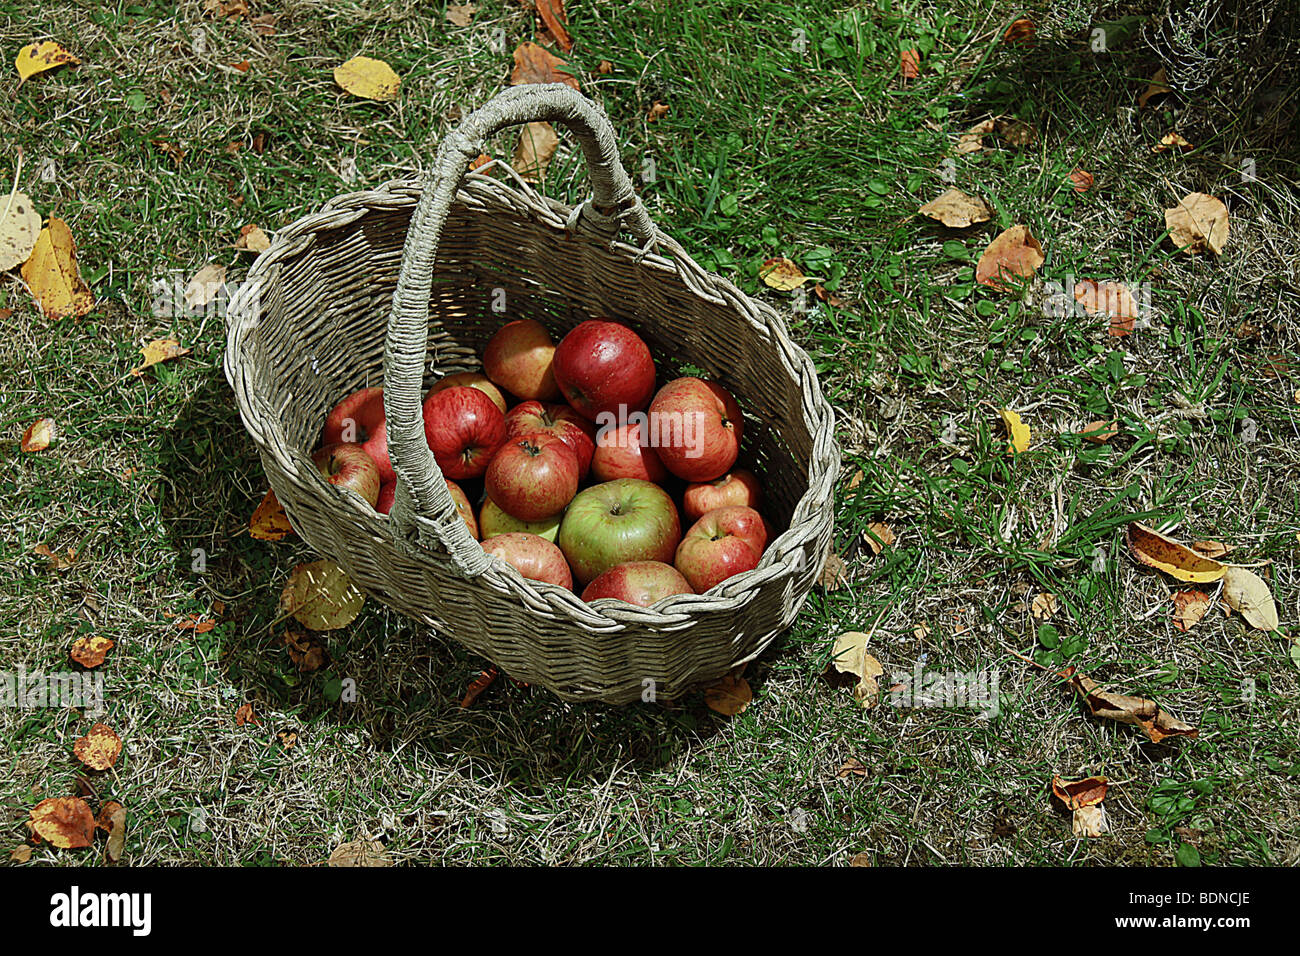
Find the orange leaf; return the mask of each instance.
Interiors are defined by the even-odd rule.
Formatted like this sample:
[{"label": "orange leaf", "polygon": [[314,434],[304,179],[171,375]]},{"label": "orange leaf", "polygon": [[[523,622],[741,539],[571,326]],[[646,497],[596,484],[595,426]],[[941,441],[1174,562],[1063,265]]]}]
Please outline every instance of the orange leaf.
[{"label": "orange leaf", "polygon": [[1043,249],[1025,225],[1015,225],[999,234],[989,245],[979,260],[976,271],[976,281],[1002,291],[1009,291],[1003,278],[1015,276],[1024,279],[1031,278],[1045,260]]},{"label": "orange leaf", "polygon": [[1021,18],[1014,21],[1004,33],[1003,42],[1015,45],[1028,45],[1034,41],[1036,33],[1035,24],[1028,18]]},{"label": "orange leaf", "polygon": [[122,741],[114,731],[103,723],[95,723],[87,734],[76,741],[74,745],[74,755],[84,764],[94,770],[106,770],[115,765],[122,749]]},{"label": "orange leaf", "polygon": [[1174,624],[1180,631],[1188,631],[1203,619],[1208,610],[1210,597],[1201,590],[1185,590],[1174,593],[1173,600],[1175,608],[1174,619]]},{"label": "orange leaf", "polygon": [[29,453],[45,450],[57,435],[57,427],[55,421],[51,418],[41,418],[34,422],[25,430],[21,440],[20,447],[22,452]]},{"label": "orange leaf", "polygon": [[553,39],[563,51],[568,52],[573,47],[573,42],[565,27],[566,16],[563,0],[535,0],[537,12],[545,27],[543,37]]},{"label": "orange leaf", "polygon": [[465,695],[460,703],[461,708],[469,708],[496,678],[499,674],[497,667],[490,667],[481,672],[470,684]]},{"label": "orange leaf", "polygon": [[1156,96],[1171,92],[1171,88],[1167,84],[1168,77],[1166,67],[1160,67],[1150,81],[1148,87],[1138,96],[1137,101],[1139,109],[1144,108],[1149,100]]},{"label": "orange leaf", "polygon": [[235,721],[237,726],[243,726],[250,723],[254,726],[260,725],[260,721],[254,714],[252,704],[246,702],[237,709],[235,716]]},{"label": "orange leaf", "polygon": [[114,642],[107,638],[96,636],[91,636],[78,639],[73,645],[70,651],[70,656],[72,660],[87,668],[93,668],[102,664],[108,651],[114,646]]},{"label": "orange leaf", "polygon": [[250,536],[259,540],[279,541],[294,531],[283,508],[273,490],[269,490],[250,518]]},{"label": "orange leaf", "polygon": [[1092,186],[1094,182],[1094,177],[1091,173],[1079,168],[1075,168],[1070,173],[1069,178],[1073,188],[1076,192],[1081,193],[1088,191]]},{"label": "orange leaf", "polygon": [[75,563],[77,555],[76,549],[68,548],[65,556],[53,551],[45,544],[40,544],[32,549],[33,553],[42,556],[47,559],[50,570],[61,571],[68,569]]},{"label": "orange leaf", "polygon": [[93,295],[80,276],[77,263],[75,242],[66,223],[52,216],[46,228],[41,231],[31,255],[21,269],[21,273],[41,310],[51,319],[84,315],[93,309],[95,302]]},{"label": "orange leaf", "polygon": [[712,710],[724,716],[734,716],[744,711],[752,701],[752,691],[747,681],[742,677],[726,676],[705,688],[705,704]]},{"label": "orange leaf", "polygon": [[215,622],[209,619],[202,619],[197,614],[190,613],[186,618],[176,618],[176,625],[179,629],[186,630],[192,630],[197,634],[207,633],[215,628]]},{"label": "orange leaf", "polygon": [[1109,282],[1099,282],[1089,279],[1078,282],[1073,291],[1076,301],[1083,305],[1085,312],[1090,315],[1102,315],[1110,318],[1109,334],[1114,337],[1123,337],[1132,333],[1138,312],[1138,306],[1130,290],[1123,283]]},{"label": "orange leaf", "polygon": [[1118,424],[1116,420],[1097,420],[1086,425],[1081,437],[1086,441],[1096,444],[1103,444],[1107,442],[1118,434]]},{"label": "orange leaf", "polygon": [[1101,803],[1109,789],[1106,776],[1097,776],[1071,781],[1056,775],[1052,782],[1052,793],[1071,811]]},{"label": "orange leaf", "polygon": [[903,79],[916,79],[919,75],[919,51],[915,49],[905,49],[900,51],[900,74]]},{"label": "orange leaf", "polygon": [[1137,522],[1131,522],[1127,527],[1127,542],[1135,558],[1141,563],[1158,569],[1182,581],[1201,583],[1208,583],[1222,579],[1225,572],[1225,566],[1218,561],[1208,558],[1177,542]]},{"label": "orange leaf", "polygon": [[563,68],[568,65],[564,61],[550,53],[542,47],[532,42],[523,42],[514,51],[514,68],[511,79],[511,85],[522,85],[536,83],[565,83],[577,91],[579,87],[577,79]]},{"label": "orange leaf", "polygon": [[56,847],[65,849],[86,847],[91,845],[96,826],[96,820],[85,801],[76,797],[59,797],[45,799],[30,811],[30,825],[33,832]]},{"label": "orange leaf", "polygon": [[1170,736],[1196,737],[1198,733],[1196,728],[1171,716],[1152,701],[1139,697],[1116,694],[1106,691],[1095,681],[1071,667],[1061,674],[1068,683],[1083,699],[1093,716],[1139,726],[1153,742],[1159,743]]}]

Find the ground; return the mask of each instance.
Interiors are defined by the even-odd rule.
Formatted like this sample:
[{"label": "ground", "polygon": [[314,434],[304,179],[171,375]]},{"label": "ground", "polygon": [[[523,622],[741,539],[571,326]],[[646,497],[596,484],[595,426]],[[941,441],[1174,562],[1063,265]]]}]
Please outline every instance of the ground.
[{"label": "ground", "polygon": [[[244,16],[212,19],[199,3],[0,4],[0,48],[10,64],[20,45],[48,35],[70,47],[82,64],[4,86],[5,177],[23,147],[23,186],[43,213],[68,222],[98,307],[83,319],[46,319],[12,272],[0,283],[0,423],[5,531],[0,542],[0,662],[61,671],[76,637],[108,636],[106,721],[126,743],[113,770],[88,772],[69,753],[93,720],[75,709],[0,710],[0,825],[14,847],[26,839],[29,808],[45,797],[79,793],[128,808],[125,863],[318,864],[344,841],[377,839],[394,862],[428,863],[939,864],[1293,864],[1300,862],[1297,634],[1300,364],[1295,91],[1275,87],[1264,69],[1234,95],[1135,103],[1159,63],[1134,36],[1093,51],[1087,13],[1029,10],[1045,26],[1030,48],[998,42],[1022,9],[1000,1],[568,3],[574,73],[611,114],[628,168],[656,170],[642,197],[656,219],[701,261],[782,310],[837,410],[844,463],[834,545],[846,564],[841,586],[815,590],[792,631],[746,670],[755,701],[731,719],[706,709],[701,694],[657,706],[576,706],[500,679],[469,709],[457,703],[486,662],[370,602],[352,627],[327,635],[327,666],[300,674],[282,643],[275,603],[289,569],[312,556],[301,543],[252,541],[245,532],[266,480],[222,374],[222,322],[156,316],[150,283],[218,261],[238,280],[252,258],[231,248],[245,223],[273,233],[336,194],[423,171],[454,120],[509,83],[512,48],[535,33],[530,11],[513,1],[481,0],[468,28],[446,23],[441,4],[292,2],[249,5],[279,18],[274,35],[257,35]],[[1140,518],[1184,538],[1224,541],[1270,581],[1283,631],[1265,634],[1216,607],[1188,633],[1173,626],[1171,594],[1182,586],[1133,562],[1122,541],[1125,523]],[[886,672],[996,670],[998,716],[954,708],[862,708],[824,676],[835,634],[865,630]],[[1135,727],[1092,718],[1053,674],[1067,663],[1198,726],[1200,735],[1153,744]],[[1049,307],[1071,276],[1119,280],[1148,291],[1151,309],[1130,337],[1110,337],[1104,320]],[[1026,288],[1004,294],[973,283],[974,261],[999,228],[1025,223],[1044,245],[1046,262]],[[1223,255],[1178,256],[1164,235],[1163,210],[1192,190],[1221,196],[1233,215]],[[1108,776],[1108,834],[1081,841],[1049,798],[1052,777]],[[364,102],[336,88],[331,67],[360,52],[387,60],[404,79],[396,102]],[[914,214],[950,183],[993,204],[994,223],[950,234]],[[1032,143],[958,155],[957,135],[995,115],[1014,115],[1037,131]],[[758,267],[786,255],[835,293],[839,307],[764,286]],[[560,200],[584,196],[580,157],[565,143],[545,187]],[[174,335],[193,353],[131,378],[142,343]],[[45,453],[19,453],[22,430],[48,414],[62,437]],[[999,410],[1015,409],[1033,431],[1028,451],[1009,456]],[[98,864],[102,852],[38,846],[33,864]],[[1078,433],[1101,418],[1119,423],[1109,444],[1090,445]],[[77,550],[73,566],[55,572],[33,547]],[[1173,128],[1195,144],[1190,152],[1151,150]],[[865,532],[886,523],[898,538],[877,556]],[[920,76],[899,78],[899,49],[919,50]],[[176,628],[175,614],[219,620],[206,634]],[[1030,607],[1045,592],[1060,606],[1045,628]],[[1094,173],[1094,188],[1077,194],[1067,179],[1076,166]],[[365,690],[354,704],[336,699],[344,675]],[[248,701],[261,723],[237,726],[234,712]],[[193,548],[208,553],[206,573],[193,572]]]}]

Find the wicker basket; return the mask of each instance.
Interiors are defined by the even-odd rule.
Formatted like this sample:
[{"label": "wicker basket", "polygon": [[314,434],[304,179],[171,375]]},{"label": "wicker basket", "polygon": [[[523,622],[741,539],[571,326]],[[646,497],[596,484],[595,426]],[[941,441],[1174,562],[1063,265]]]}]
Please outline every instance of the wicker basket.
[{"label": "wicker basket", "polygon": [[[823,566],[832,533],[832,495],[839,464],[831,407],[822,397],[811,361],[791,340],[776,312],[701,268],[651,222],[619,161],[614,132],[602,110],[569,88],[560,84],[513,87],[467,118],[441,145],[429,183],[406,181],[334,198],[323,209],[280,230],[230,302],[225,370],[270,482],[296,530],[312,548],[340,564],[359,588],[406,615],[456,639],[516,679],[544,686],[567,700],[624,703],[651,697],[671,698],[756,656],[792,622]],[[734,577],[703,595],[678,595],[645,609],[610,600],[586,604],[569,590],[529,580],[480,548],[458,515],[424,437],[420,403],[427,387],[444,374],[474,369],[489,337],[508,319],[531,317],[544,323],[557,339],[578,322],[600,314],[628,324],[648,341],[662,382],[692,365],[730,389],[746,413],[741,463],[759,471],[767,490],[766,515],[781,532],[756,569]],[[383,382],[390,452],[398,478],[396,501],[389,517],[327,484],[310,461],[327,412],[345,393]],[[576,209],[542,198],[507,168],[515,185],[466,170],[487,137],[506,127],[539,120],[561,123],[577,136],[585,154],[594,197]],[[635,236],[638,246],[616,240],[621,228]]]}]

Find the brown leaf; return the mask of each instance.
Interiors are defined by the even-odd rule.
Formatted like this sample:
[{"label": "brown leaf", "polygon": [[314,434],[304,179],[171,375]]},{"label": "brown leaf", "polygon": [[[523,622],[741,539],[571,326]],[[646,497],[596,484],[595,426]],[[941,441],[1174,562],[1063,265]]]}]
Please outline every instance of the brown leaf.
[{"label": "brown leaf", "polygon": [[300,672],[307,673],[314,672],[324,665],[326,658],[325,648],[319,640],[298,630],[287,630],[283,636],[283,641],[288,649],[291,661]]},{"label": "brown leaf", "polygon": [[603,75],[607,75],[613,72],[613,64],[607,60],[603,60],[598,64],[597,73]]},{"label": "brown leaf", "polygon": [[1218,561],[1208,558],[1138,522],[1131,522],[1127,527],[1127,543],[1136,560],[1145,565],[1156,568],[1182,581],[1198,583],[1209,583],[1224,578],[1225,566]]},{"label": "brown leaf", "polygon": [[864,851],[856,854],[850,859],[849,867],[872,867],[870,854]]},{"label": "brown leaf", "polygon": [[235,242],[234,249],[242,251],[262,252],[270,247],[270,240],[266,233],[258,226],[254,224],[247,224],[241,227],[239,239]]},{"label": "brown leaf", "polygon": [[859,681],[854,690],[854,696],[865,709],[872,709],[878,704],[881,696],[878,680],[885,672],[877,659],[866,650],[870,635],[863,632],[850,631],[840,634],[836,639],[833,647],[831,664],[834,671],[858,677]]},{"label": "brown leaf", "polygon": [[472,3],[452,3],[447,5],[444,16],[446,20],[456,26],[465,27],[470,25],[474,15],[477,11],[477,6]]},{"label": "brown leaf", "polygon": [[294,531],[284,510],[273,490],[267,492],[262,501],[254,512],[250,519],[250,536],[259,540],[279,541]]},{"label": "brown leaf", "polygon": [[72,660],[87,668],[95,668],[102,664],[108,651],[114,646],[114,642],[107,638],[96,636],[82,637],[75,641],[70,651],[70,656]]},{"label": "brown leaf", "polygon": [[563,0],[534,0],[538,16],[544,25],[542,39],[551,40],[564,51],[568,53],[572,48],[573,42],[565,26],[567,19]]},{"label": "brown leaf", "polygon": [[1034,42],[1036,31],[1033,21],[1028,18],[1021,18],[1014,21],[1004,33],[1003,42],[1012,45],[1028,45]]},{"label": "brown leaf", "polygon": [[845,300],[834,293],[829,291],[820,283],[816,283],[814,287],[814,293],[820,301],[825,302],[833,307],[841,307],[845,305]]},{"label": "brown leaf", "polygon": [[211,619],[201,618],[198,614],[190,613],[184,618],[178,617],[176,620],[176,626],[182,630],[191,630],[198,634],[207,633],[214,629],[216,625]]},{"label": "brown leaf", "polygon": [[34,833],[54,846],[65,849],[86,847],[91,845],[96,826],[95,818],[85,801],[76,797],[57,797],[43,800],[30,811],[29,825]]},{"label": "brown leaf", "polygon": [[1192,549],[1205,556],[1211,558],[1219,558],[1224,556],[1236,548],[1212,540],[1205,541],[1194,541],[1191,545]]},{"label": "brown leaf", "polygon": [[1163,136],[1159,143],[1156,146],[1152,147],[1152,151],[1158,153],[1177,149],[1185,151],[1194,149],[1194,145],[1176,132],[1170,132]]},{"label": "brown leaf", "polygon": [[855,758],[849,757],[836,772],[836,777],[841,779],[853,776],[868,776],[869,774],[867,767]]},{"label": "brown leaf", "polygon": [[378,841],[366,840],[359,840],[339,845],[331,854],[326,865],[332,867],[390,867],[392,863],[383,844]]},{"label": "brown leaf", "polygon": [[705,702],[709,709],[724,716],[735,716],[746,710],[752,700],[752,691],[747,681],[742,677],[725,676],[704,689]]},{"label": "brown leaf", "polygon": [[54,552],[45,544],[40,544],[32,549],[33,553],[45,557],[48,563],[49,569],[58,572],[64,571],[73,566],[77,557],[77,551],[70,547],[66,550],[66,556]]},{"label": "brown leaf", "polygon": [[1196,728],[1171,716],[1152,701],[1139,697],[1116,694],[1106,691],[1095,681],[1071,667],[1062,673],[1070,687],[1082,698],[1093,716],[1139,726],[1153,742],[1159,743],[1170,736],[1196,737],[1198,733]]},{"label": "brown leaf", "polygon": [[965,228],[973,224],[988,221],[992,215],[992,211],[983,200],[969,195],[958,189],[950,188],[938,197],[919,208],[918,212],[951,228]]},{"label": "brown leaf", "polygon": [[1044,621],[1049,619],[1055,615],[1059,606],[1057,596],[1048,592],[1042,592],[1035,595],[1031,602],[1030,609],[1031,616],[1037,620]]},{"label": "brown leaf", "polygon": [[1140,109],[1145,108],[1149,100],[1158,95],[1162,95],[1173,91],[1167,84],[1168,79],[1166,67],[1160,67],[1150,81],[1147,87],[1137,98],[1137,104]]},{"label": "brown leaf", "polygon": [[286,750],[294,748],[298,741],[298,734],[293,731],[281,731],[277,733],[277,737],[280,741],[282,745]]},{"label": "brown leaf", "polygon": [[266,13],[258,16],[252,19],[251,23],[256,34],[263,36],[274,35],[276,32],[277,18],[274,14]]},{"label": "brown leaf", "polygon": [[1032,126],[1014,117],[998,117],[995,122],[995,131],[1000,138],[1013,146],[1022,147],[1032,144],[1037,139],[1037,132]]},{"label": "brown leaf", "polygon": [[1105,798],[1108,788],[1107,778],[1103,776],[1096,776],[1078,780],[1068,780],[1057,775],[1052,782],[1052,792],[1071,812],[1080,808],[1099,804]]},{"label": "brown leaf", "polygon": [[865,542],[875,555],[880,554],[883,550],[896,542],[896,536],[891,527],[883,522],[873,522],[868,525]]},{"label": "brown leaf", "polygon": [[1207,594],[1199,590],[1183,590],[1175,593],[1173,597],[1174,609],[1173,624],[1180,630],[1185,632],[1189,630],[1202,620],[1208,610],[1210,598]]},{"label": "brown leaf", "polygon": [[236,726],[243,726],[250,723],[254,726],[259,726],[261,722],[255,715],[251,702],[246,702],[237,709],[235,716],[235,720]]},{"label": "brown leaf", "polygon": [[97,826],[109,833],[105,851],[105,858],[111,863],[120,862],[124,849],[126,830],[126,812],[121,803],[114,801],[110,801],[103,806],[97,821]]},{"label": "brown leaf", "polygon": [[1073,811],[1072,824],[1072,830],[1075,836],[1090,838],[1098,837],[1104,834],[1108,829],[1104,803],[1079,808]]},{"label": "brown leaf", "polygon": [[511,164],[526,182],[538,183],[544,180],[547,168],[556,151],[559,140],[554,128],[548,122],[531,122],[521,128],[517,147]]},{"label": "brown leaf", "polygon": [[846,563],[832,550],[828,554],[817,583],[826,591],[831,592],[838,590],[844,582]]},{"label": "brown leaf", "polygon": [[1220,255],[1229,237],[1229,214],[1225,205],[1215,197],[1202,193],[1193,192],[1184,197],[1177,206],[1165,210],[1166,227],[1172,240],[1182,253],[1191,254],[1208,249],[1213,254]]},{"label": "brown leaf", "polygon": [[21,864],[29,861],[32,853],[32,847],[27,844],[21,844],[12,850],[10,856],[11,861]]},{"label": "brown leaf", "polygon": [[1097,420],[1086,425],[1081,435],[1084,440],[1094,444],[1104,444],[1118,434],[1118,422],[1114,420]]},{"label": "brown leaf", "polygon": [[1044,250],[1025,225],[1015,225],[995,237],[983,254],[976,267],[976,281],[980,283],[1002,291],[1010,291],[1004,279],[1013,276],[1028,280],[1045,261]]},{"label": "brown leaf", "polygon": [[660,101],[655,100],[647,113],[647,122],[654,122],[661,118],[669,112],[670,106]]},{"label": "brown leaf", "polygon": [[1081,193],[1087,192],[1091,188],[1094,183],[1094,177],[1092,173],[1077,167],[1071,171],[1069,177],[1072,187],[1076,192]]},{"label": "brown leaf", "polygon": [[122,741],[112,729],[103,723],[95,723],[86,735],[78,739],[74,745],[74,754],[82,763],[94,770],[106,770],[115,765],[122,749]]},{"label": "brown leaf", "polygon": [[578,79],[566,70],[567,63],[537,44],[525,41],[514,50],[514,68],[511,79],[511,85],[521,85],[537,83],[564,83],[579,91]]},{"label": "brown leaf", "polygon": [[900,72],[901,78],[905,80],[918,78],[920,71],[919,54],[919,50],[915,49],[904,49],[900,51]]},{"label": "brown leaf", "polygon": [[1125,284],[1114,282],[1099,282],[1090,278],[1077,283],[1073,291],[1075,300],[1081,304],[1087,314],[1106,316],[1109,320],[1108,332],[1113,337],[1122,337],[1132,333],[1138,313],[1138,306],[1131,292]]}]

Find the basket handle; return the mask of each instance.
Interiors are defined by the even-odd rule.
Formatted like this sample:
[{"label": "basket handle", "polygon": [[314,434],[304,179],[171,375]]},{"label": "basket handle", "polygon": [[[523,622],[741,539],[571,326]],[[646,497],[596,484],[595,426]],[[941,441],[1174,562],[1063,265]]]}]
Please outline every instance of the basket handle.
[{"label": "basket handle", "polygon": [[515,86],[501,93],[469,116],[440,143],[432,172],[410,221],[389,317],[384,358],[384,399],[390,455],[398,482],[390,519],[395,544],[409,551],[438,544],[448,550],[455,568],[467,577],[482,574],[494,560],[478,547],[457,512],[424,434],[421,387],[427,354],[428,320],[434,265],[441,233],[471,161],[480,154],[483,140],[504,128],[536,121],[559,122],[575,135],[584,152],[594,195],[574,212],[570,225],[580,222],[613,239],[623,222],[646,245],[664,239],[643,207],[619,158],[615,131],[601,108],[563,83]]}]

